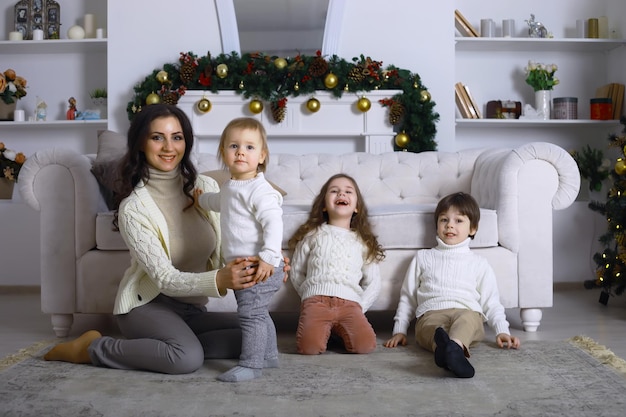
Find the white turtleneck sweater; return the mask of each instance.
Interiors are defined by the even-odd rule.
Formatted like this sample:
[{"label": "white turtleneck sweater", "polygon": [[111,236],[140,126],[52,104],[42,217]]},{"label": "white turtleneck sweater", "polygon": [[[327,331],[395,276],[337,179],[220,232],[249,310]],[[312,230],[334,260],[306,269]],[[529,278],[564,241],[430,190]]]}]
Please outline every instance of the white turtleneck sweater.
[{"label": "white turtleneck sweater", "polygon": [[292,267],[290,273],[290,280],[302,300],[317,295],[336,297],[359,303],[365,313],[378,297],[381,287],[379,267],[376,262],[366,262],[367,256],[367,248],[357,233],[351,230],[327,224],[323,224],[303,238],[296,246],[292,259]]},{"label": "white turtleneck sweater", "polygon": [[428,311],[452,308],[468,309],[481,313],[488,323],[498,334],[502,333],[509,334],[509,324],[506,318],[504,308],[500,302],[495,274],[486,259],[472,252],[469,247],[470,238],[456,245],[447,245],[437,237],[437,247],[430,249],[418,250],[407,271],[402,287],[393,330],[393,334],[401,333],[406,335],[410,322],[414,318],[418,318]]}]

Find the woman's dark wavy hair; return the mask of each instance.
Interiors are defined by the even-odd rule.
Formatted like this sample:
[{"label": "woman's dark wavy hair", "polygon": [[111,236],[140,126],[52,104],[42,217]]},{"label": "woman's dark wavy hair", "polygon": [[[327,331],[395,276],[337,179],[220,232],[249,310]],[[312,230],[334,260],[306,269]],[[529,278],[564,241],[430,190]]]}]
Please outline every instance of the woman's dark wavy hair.
[{"label": "woman's dark wavy hair", "polygon": [[180,123],[186,145],[184,156],[180,163],[180,171],[183,178],[183,193],[189,197],[189,203],[184,210],[194,205],[193,191],[197,175],[197,171],[190,157],[194,141],[194,136],[191,122],[185,113],[175,105],[163,104],[152,104],[144,107],[134,117],[129,128],[127,136],[127,151],[120,161],[118,168],[118,173],[115,185],[115,203],[116,215],[121,201],[130,195],[141,179],[146,183],[150,180],[149,168],[143,148],[150,136],[152,122],[156,119],[168,117],[176,117]]},{"label": "woman's dark wavy hair", "polygon": [[357,212],[353,214],[350,223],[350,227],[361,237],[367,248],[367,260],[372,261],[382,261],[385,257],[385,253],[372,230],[368,215],[368,210],[358,185],[352,177],[346,174],[341,173],[332,176],[327,180],[314,200],[307,221],[299,227],[292,237],[288,242],[289,249],[293,251],[298,243],[311,231],[323,224],[328,222],[328,214],[325,208],[325,197],[332,181],[338,178],[346,178],[353,184],[357,198]]}]

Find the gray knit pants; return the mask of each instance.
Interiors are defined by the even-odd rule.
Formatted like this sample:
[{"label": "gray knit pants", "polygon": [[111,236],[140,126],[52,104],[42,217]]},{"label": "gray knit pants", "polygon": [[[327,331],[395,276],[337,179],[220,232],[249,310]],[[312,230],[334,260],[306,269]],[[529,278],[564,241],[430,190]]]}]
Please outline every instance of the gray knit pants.
[{"label": "gray knit pants", "polygon": [[283,284],[283,262],[275,268],[275,272],[266,281],[245,289],[234,291],[238,306],[238,312],[242,333],[242,345],[239,365],[243,367],[261,369],[266,359],[272,360],[278,357],[276,330],[268,309],[272,297]]}]

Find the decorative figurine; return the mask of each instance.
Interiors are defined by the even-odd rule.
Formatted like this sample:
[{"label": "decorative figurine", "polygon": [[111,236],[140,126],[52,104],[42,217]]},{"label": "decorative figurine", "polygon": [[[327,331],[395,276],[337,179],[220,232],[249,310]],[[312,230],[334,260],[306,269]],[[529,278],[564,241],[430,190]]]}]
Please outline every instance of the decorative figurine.
[{"label": "decorative figurine", "polygon": [[68,98],[69,108],[66,113],[66,119],[69,120],[75,120],[77,111],[76,104],[76,99],[73,97]]},{"label": "decorative figurine", "polygon": [[529,37],[534,38],[548,38],[548,32],[544,25],[540,22],[535,21],[535,15],[531,14],[530,20],[525,20],[529,27],[528,31]]},{"label": "decorative figurine", "polygon": [[47,113],[47,104],[39,97],[37,97],[36,102],[36,112],[35,110],[36,117],[36,121],[46,121]]}]

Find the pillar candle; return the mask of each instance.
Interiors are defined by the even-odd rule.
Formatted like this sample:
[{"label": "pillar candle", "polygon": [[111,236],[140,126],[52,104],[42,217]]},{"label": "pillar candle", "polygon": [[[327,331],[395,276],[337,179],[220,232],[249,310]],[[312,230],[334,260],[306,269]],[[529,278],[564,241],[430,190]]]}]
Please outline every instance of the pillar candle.
[{"label": "pillar candle", "polygon": [[12,41],[19,41],[23,40],[23,36],[21,32],[17,31],[13,31],[9,33],[9,40]]},{"label": "pillar candle", "polygon": [[88,38],[95,38],[96,36],[96,18],[94,14],[86,14],[84,17],[84,23],[85,37]]}]

